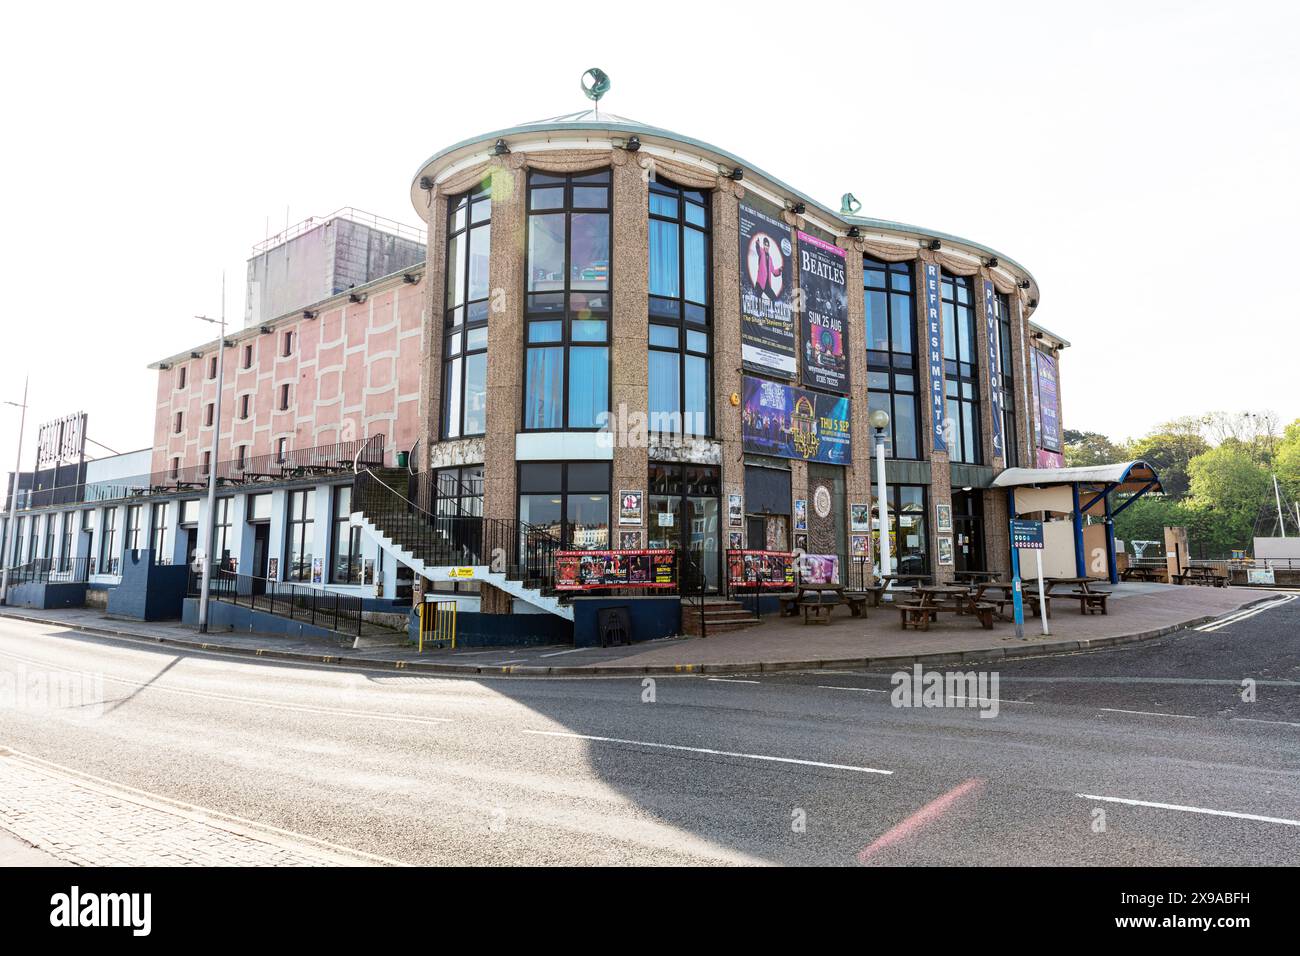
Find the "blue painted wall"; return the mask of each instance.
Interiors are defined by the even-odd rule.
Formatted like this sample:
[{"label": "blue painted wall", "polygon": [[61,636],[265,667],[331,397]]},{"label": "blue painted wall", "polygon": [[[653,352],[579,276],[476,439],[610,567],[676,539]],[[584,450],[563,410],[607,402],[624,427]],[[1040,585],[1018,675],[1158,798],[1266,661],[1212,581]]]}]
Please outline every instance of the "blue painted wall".
[{"label": "blue painted wall", "polygon": [[149,621],[178,619],[182,616],[182,605],[187,587],[188,567],[184,565],[153,565],[151,548],[126,552],[122,565],[121,583],[109,593],[107,611],[111,615]]},{"label": "blue painted wall", "polygon": [[[326,638],[347,642],[346,636],[318,626],[219,601],[210,601],[208,607],[210,630],[215,630],[309,638]],[[197,627],[198,621],[198,598],[184,598],[182,623]]]},{"label": "blue painted wall", "polygon": [[11,606],[46,609],[85,607],[86,583],[25,583],[10,587],[7,603]]},{"label": "blue painted wall", "polygon": [[598,611],[609,607],[628,607],[632,643],[679,635],[681,631],[681,598],[675,597],[575,598],[572,603],[574,609],[573,642],[576,647],[599,646]]},{"label": "blue painted wall", "polygon": [[[566,644],[572,641],[573,626],[571,622],[552,614],[489,614],[477,612],[458,612],[457,617],[457,647],[534,646],[548,644]],[[408,625],[408,634],[411,642],[418,642],[418,616],[413,609]]]}]

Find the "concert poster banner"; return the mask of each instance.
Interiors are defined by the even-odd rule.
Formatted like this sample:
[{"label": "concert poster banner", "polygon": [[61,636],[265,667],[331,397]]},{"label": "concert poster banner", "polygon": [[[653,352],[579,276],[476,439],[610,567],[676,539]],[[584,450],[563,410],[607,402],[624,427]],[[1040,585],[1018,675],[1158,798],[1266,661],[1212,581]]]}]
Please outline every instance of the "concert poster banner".
[{"label": "concert poster banner", "polygon": [[812,392],[797,387],[746,376],[743,380],[742,421],[742,445],[745,452],[845,466],[851,463],[851,445],[849,425],[850,403],[848,398]]},{"label": "concert poster banner", "polygon": [[795,555],[790,552],[776,552],[756,550],[728,550],[727,555],[728,583],[732,587],[749,588],[756,587],[784,589],[793,586],[794,578]]},{"label": "concert poster banner", "polygon": [[1036,409],[1037,448],[1038,468],[1058,468],[1064,465],[1059,409],[1058,377],[1055,359],[1040,349],[1034,348],[1031,352]]},{"label": "concert poster banner", "polygon": [[802,303],[801,341],[803,352],[802,383],[811,387],[844,394],[849,391],[849,364],[845,349],[847,334],[847,291],[844,250],[800,230],[797,234],[800,266],[800,295]]},{"label": "concert poster banner", "polygon": [[607,550],[561,551],[556,553],[556,567],[555,586],[557,590],[583,590],[603,588],[671,588],[676,586],[675,552],[670,549],[650,549],[637,551]]},{"label": "concert poster banner", "polygon": [[796,376],[796,348],[792,299],[792,277],[790,268],[793,250],[789,225],[741,202],[739,206],[742,365],[767,373],[791,379]]}]

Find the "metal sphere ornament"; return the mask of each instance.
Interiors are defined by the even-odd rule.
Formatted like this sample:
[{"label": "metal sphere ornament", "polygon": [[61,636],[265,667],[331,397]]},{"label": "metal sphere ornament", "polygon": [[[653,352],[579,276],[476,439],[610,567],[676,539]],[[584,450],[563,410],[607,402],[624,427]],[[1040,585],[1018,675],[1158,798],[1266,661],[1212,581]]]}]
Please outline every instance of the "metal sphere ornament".
[{"label": "metal sphere ornament", "polygon": [[609,91],[611,84],[609,76],[602,70],[598,68],[590,68],[582,76],[581,83],[584,94],[590,99],[597,102]]}]

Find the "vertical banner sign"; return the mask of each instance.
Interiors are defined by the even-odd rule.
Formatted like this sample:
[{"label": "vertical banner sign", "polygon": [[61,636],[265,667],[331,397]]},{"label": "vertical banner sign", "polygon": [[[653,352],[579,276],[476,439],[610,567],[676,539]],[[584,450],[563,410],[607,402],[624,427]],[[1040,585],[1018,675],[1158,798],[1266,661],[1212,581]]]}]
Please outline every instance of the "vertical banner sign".
[{"label": "vertical banner sign", "polygon": [[848,393],[849,379],[848,358],[845,352],[847,317],[847,297],[845,255],[844,250],[800,230],[797,234],[800,265],[800,291],[802,302],[801,342],[803,351],[802,381],[804,385],[844,394]]},{"label": "vertical banner sign", "polygon": [[994,455],[1005,458],[1004,439],[1004,417],[1002,383],[1001,354],[999,336],[1000,326],[995,309],[995,287],[991,281],[984,280],[984,306],[987,332],[990,403],[992,414],[992,438]]},{"label": "vertical banner sign", "polygon": [[742,203],[739,207],[741,294],[741,318],[742,362],[744,366],[770,374],[793,379],[796,373],[795,344],[790,267],[793,249],[788,225]]},{"label": "vertical banner sign", "polygon": [[944,374],[941,343],[941,317],[940,272],[938,264],[927,262],[925,266],[925,291],[930,394],[931,399],[933,451],[947,452],[943,426],[945,405],[944,398]]},{"label": "vertical banner sign", "polygon": [[1063,466],[1062,441],[1059,413],[1058,383],[1055,359],[1038,349],[1034,349],[1034,372],[1036,389],[1038,397],[1038,426],[1039,434],[1038,467],[1059,467]]}]

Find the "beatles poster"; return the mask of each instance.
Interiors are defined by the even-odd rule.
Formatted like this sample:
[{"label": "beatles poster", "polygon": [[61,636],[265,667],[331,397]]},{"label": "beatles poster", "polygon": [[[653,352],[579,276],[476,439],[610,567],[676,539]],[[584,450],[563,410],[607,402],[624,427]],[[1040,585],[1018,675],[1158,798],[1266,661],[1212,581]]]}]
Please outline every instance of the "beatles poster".
[{"label": "beatles poster", "polygon": [[793,278],[789,268],[793,250],[790,238],[790,229],[786,224],[742,203],[739,207],[742,362],[744,366],[782,377],[793,378],[796,373],[794,321],[791,290]]},{"label": "beatles poster", "polygon": [[800,230],[797,235],[800,264],[800,296],[802,304],[803,385],[840,393],[848,393],[849,369],[845,346],[847,323],[847,291],[844,250]]},{"label": "beatles poster", "polygon": [[1062,467],[1064,463],[1062,453],[1062,435],[1060,426],[1058,384],[1055,359],[1035,347],[1031,352],[1034,395],[1036,408],[1035,423],[1037,432],[1038,468]]},{"label": "beatles poster", "polygon": [[984,279],[984,304],[988,350],[989,387],[992,416],[992,439],[994,456],[1005,457],[1004,440],[1004,414],[1001,384],[1002,379],[1000,339],[1000,327],[995,310],[995,287],[991,281]]},{"label": "beatles poster", "polygon": [[634,551],[562,551],[555,554],[555,586],[557,590],[581,590],[605,588],[670,588],[676,586],[675,563],[675,552],[667,549]]},{"label": "beatles poster", "polygon": [[812,392],[796,387],[746,376],[743,380],[742,425],[742,443],[745,452],[838,465],[848,465],[851,460],[848,399]]},{"label": "beatles poster", "polygon": [[944,370],[941,333],[941,279],[939,265],[928,261],[924,266],[925,283],[924,294],[925,298],[927,339],[926,346],[929,369],[929,380],[933,450],[947,452],[944,428],[945,407],[944,392]]}]

